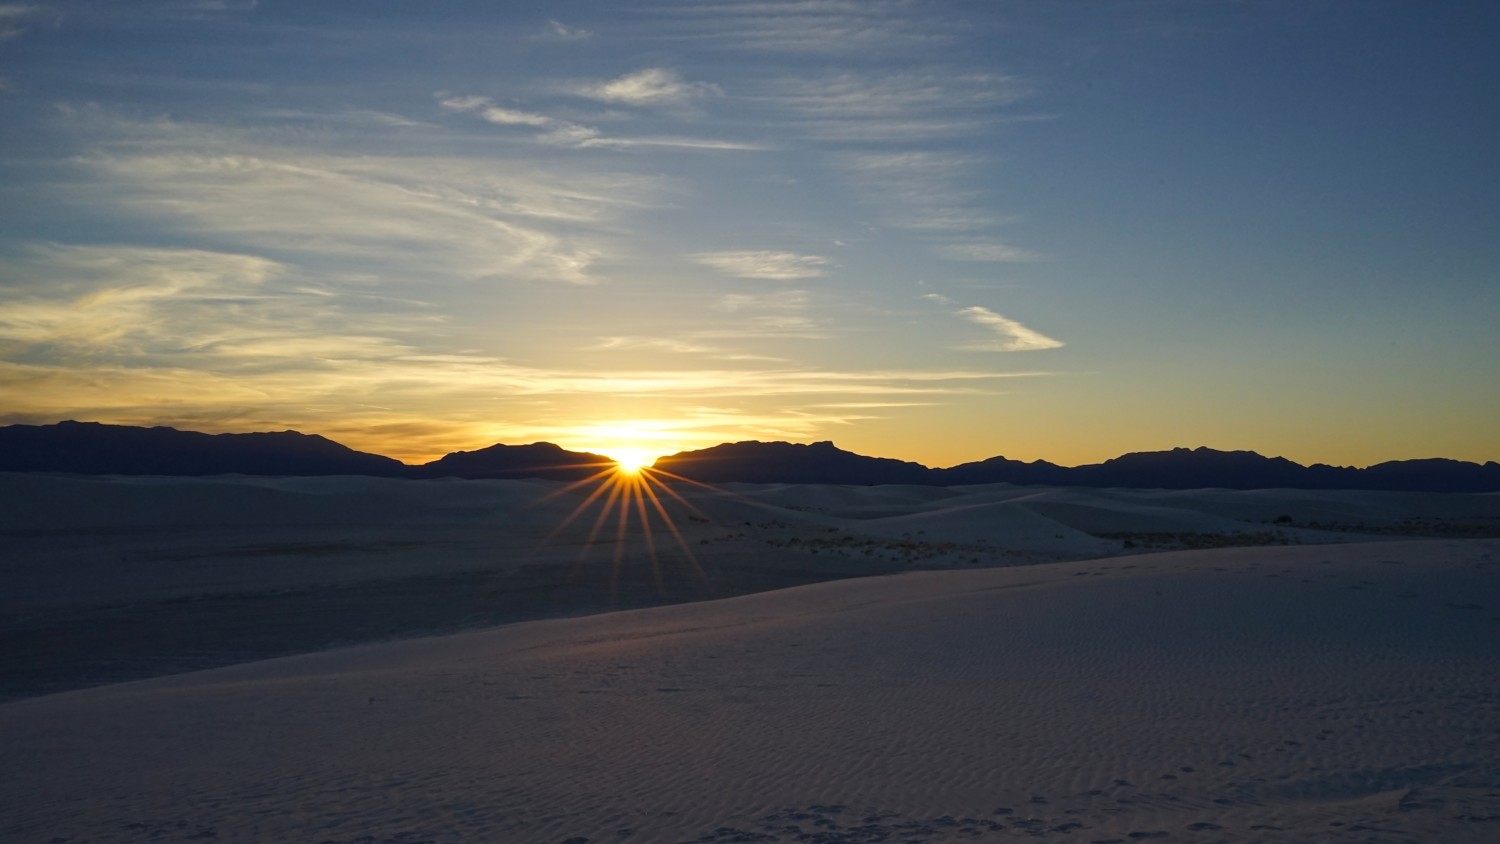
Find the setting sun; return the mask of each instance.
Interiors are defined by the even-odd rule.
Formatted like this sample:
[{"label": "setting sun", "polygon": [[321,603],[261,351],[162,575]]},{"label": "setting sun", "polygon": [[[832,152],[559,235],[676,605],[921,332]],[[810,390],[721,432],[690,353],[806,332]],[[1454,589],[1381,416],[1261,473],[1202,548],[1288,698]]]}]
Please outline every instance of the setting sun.
[{"label": "setting sun", "polygon": [[632,447],[620,447],[605,450],[606,455],[614,460],[619,471],[630,474],[635,474],[648,467],[654,462],[657,456],[643,449]]}]

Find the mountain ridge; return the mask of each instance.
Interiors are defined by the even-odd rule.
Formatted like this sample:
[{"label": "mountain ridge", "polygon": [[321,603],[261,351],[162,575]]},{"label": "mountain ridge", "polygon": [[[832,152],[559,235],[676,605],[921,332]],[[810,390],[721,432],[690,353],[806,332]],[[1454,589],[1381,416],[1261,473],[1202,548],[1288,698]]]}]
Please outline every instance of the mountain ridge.
[{"label": "mountain ridge", "polygon": [[[1440,458],[1388,461],[1363,468],[1301,463],[1248,451],[1224,451],[1203,447],[1127,453],[1099,463],[1067,467],[1041,460],[1025,462],[998,456],[944,468],[844,451],[828,440],[807,444],[751,440],[682,452],[658,459],[656,471],[702,483],[813,483],[863,485],[900,484],[947,486],[993,483],[1029,485],[1182,489],[1209,488],[1246,489],[1281,488],[1477,493],[1500,492],[1500,462],[1476,463]],[[575,481],[605,470],[612,462],[604,455],[570,451],[548,442],[525,445],[497,444],[471,451],[456,451],[424,464],[413,465],[380,455],[357,451],[320,435],[293,431],[211,434],[159,426],[150,428],[68,420],[50,425],[0,425],[0,471],[138,475],[199,476],[221,474],[278,475],[358,475],[418,479],[451,478],[473,479],[526,478]]]}]

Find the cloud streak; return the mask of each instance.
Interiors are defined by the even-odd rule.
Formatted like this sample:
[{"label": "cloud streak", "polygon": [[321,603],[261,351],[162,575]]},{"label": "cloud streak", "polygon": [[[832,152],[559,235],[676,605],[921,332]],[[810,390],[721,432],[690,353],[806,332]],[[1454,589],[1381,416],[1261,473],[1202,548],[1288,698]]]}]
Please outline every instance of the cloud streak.
[{"label": "cloud streak", "polygon": [[575,42],[591,39],[595,33],[586,29],[570,26],[554,19],[548,21],[544,31],[532,37],[536,40]]},{"label": "cloud streak", "polygon": [[586,84],[575,88],[573,92],[579,96],[604,102],[636,106],[678,106],[688,104],[706,97],[723,95],[723,89],[711,83],[686,81],[676,71],[665,68],[646,68],[606,82]]},{"label": "cloud streak", "polygon": [[768,292],[725,294],[712,307],[721,312],[736,315],[733,326],[710,329],[700,329],[690,332],[690,336],[701,339],[764,338],[820,340],[833,336],[820,320],[808,315],[809,297],[805,290],[785,289]]},{"label": "cloud streak", "polygon": [[[93,151],[74,160],[77,178],[58,190],[125,215],[159,220],[181,232],[227,240],[240,250],[302,256],[300,260],[337,260],[352,268],[370,264],[449,279],[595,283],[590,266],[607,251],[605,231],[622,212],[649,204],[656,188],[646,179],[534,163],[527,167],[497,168],[483,158],[347,155],[264,144],[237,130],[167,121],[135,122],[88,114],[96,131],[114,131],[114,138],[97,142]],[[561,223],[569,226],[566,238],[553,230]]]},{"label": "cloud streak", "polygon": [[625,149],[640,148],[666,148],[684,150],[727,151],[752,151],[768,149],[764,144],[720,139],[665,135],[657,136],[617,137],[607,136],[598,128],[538,113],[500,106],[488,97],[472,95],[455,96],[439,92],[439,104],[445,111],[472,114],[491,124],[509,127],[523,127],[542,130],[531,137],[542,144],[580,149],[601,148]]},{"label": "cloud streak", "polygon": [[887,55],[900,50],[940,46],[951,39],[952,26],[939,15],[923,14],[921,9],[904,0],[783,0],[748,0],[744,2],[689,3],[659,7],[644,37],[675,44],[687,44],[713,50],[725,49],[765,53],[843,55],[877,52]]},{"label": "cloud streak", "polygon": [[879,75],[845,73],[815,78],[789,78],[778,81],[760,102],[789,114],[809,137],[827,140],[890,143],[935,140],[976,133],[987,127],[996,115],[996,109],[1019,101],[1033,94],[1030,86],[1018,77],[992,74],[959,74],[926,72]]},{"label": "cloud streak", "polygon": [[25,34],[28,30],[28,24],[32,23],[37,18],[45,15],[48,10],[43,7],[31,4],[4,3],[0,5],[0,41],[11,40]]},{"label": "cloud streak", "polygon": [[722,251],[697,253],[686,256],[692,261],[715,269],[727,275],[746,278],[784,281],[817,278],[826,275],[829,262],[825,257],[781,251]]},{"label": "cloud streak", "polygon": [[1004,263],[1022,263],[1042,260],[1042,256],[1038,253],[998,241],[979,239],[943,243],[935,247],[937,254],[949,260],[971,262]]},{"label": "cloud streak", "polygon": [[999,313],[980,306],[972,306],[961,309],[958,314],[969,321],[986,329],[992,337],[983,341],[956,347],[965,350],[1011,352],[1044,350],[1063,347],[1062,342],[1049,337]]},{"label": "cloud streak", "polygon": [[694,356],[709,360],[787,363],[785,358],[736,352],[721,347],[674,338],[638,336],[610,336],[601,338],[592,345],[585,347],[583,351],[617,353],[642,352]]},{"label": "cloud streak", "polygon": [[1037,260],[1036,254],[987,234],[1010,220],[992,211],[992,202],[980,187],[989,156],[957,151],[1011,117],[1008,108],[1035,95],[1031,83],[1017,74],[957,72],[940,65],[895,72],[845,71],[814,76],[784,77],[766,82],[752,101],[796,134],[833,151],[830,156],[856,194],[884,225],[909,232],[932,247],[940,258],[958,261],[1008,262]]}]

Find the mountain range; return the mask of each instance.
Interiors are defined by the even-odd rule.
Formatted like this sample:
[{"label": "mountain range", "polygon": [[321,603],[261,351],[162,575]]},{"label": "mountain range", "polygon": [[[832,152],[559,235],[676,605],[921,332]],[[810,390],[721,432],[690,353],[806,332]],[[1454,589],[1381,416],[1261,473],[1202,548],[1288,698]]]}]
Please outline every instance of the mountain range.
[{"label": "mountain range", "polygon": [[[661,474],[707,483],[776,483],[960,485],[994,483],[1033,485],[1185,489],[1206,488],[1252,489],[1267,488],[1340,489],[1479,493],[1500,491],[1500,464],[1437,459],[1391,461],[1364,468],[1301,464],[1248,451],[1222,451],[1206,448],[1131,453],[1096,464],[1067,467],[1043,461],[1023,462],[1000,457],[943,468],[847,452],[826,441],[809,444],[746,441],[661,457],[653,467]],[[474,451],[459,451],[422,465],[409,465],[388,457],[356,451],[324,437],[294,432],[208,434],[165,427],[149,428],[69,421],[48,425],[0,426],[0,471],[183,476],[226,474],[313,476],[349,474],[401,478],[533,478],[578,481],[612,464],[606,456],[563,449],[553,444],[495,445]]]}]

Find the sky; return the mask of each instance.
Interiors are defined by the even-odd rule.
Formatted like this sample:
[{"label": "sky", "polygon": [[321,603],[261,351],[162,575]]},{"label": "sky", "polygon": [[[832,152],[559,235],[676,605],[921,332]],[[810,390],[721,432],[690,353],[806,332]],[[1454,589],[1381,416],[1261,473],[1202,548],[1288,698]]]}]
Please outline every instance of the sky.
[{"label": "sky", "polygon": [[1205,446],[1344,465],[1436,456],[1500,460],[1500,4],[1393,2],[781,0],[499,3],[470,0],[39,0],[0,4],[0,424],[83,420],[212,431],[300,430],[415,463],[500,442],[662,454],[744,439],[833,442],[847,450],[944,466],[997,456],[1078,465],[1133,451]]}]

